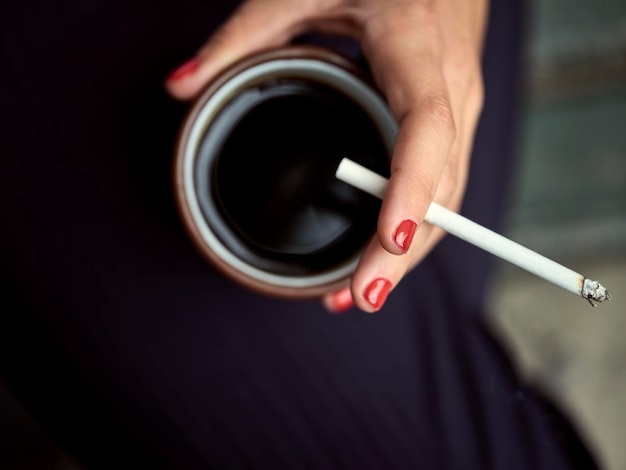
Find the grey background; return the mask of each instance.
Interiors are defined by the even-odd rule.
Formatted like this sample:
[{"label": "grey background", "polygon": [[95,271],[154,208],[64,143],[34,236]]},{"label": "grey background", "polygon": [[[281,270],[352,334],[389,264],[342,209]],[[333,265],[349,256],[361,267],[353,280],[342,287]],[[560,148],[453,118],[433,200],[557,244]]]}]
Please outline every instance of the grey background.
[{"label": "grey background", "polygon": [[522,374],[549,394],[567,410],[600,459],[603,467],[612,470],[626,469],[626,254],[626,2],[622,0],[533,0],[525,70],[526,96],[518,149],[521,154],[506,230],[508,236],[602,283],[612,292],[613,300],[593,309],[583,300],[502,262],[491,292],[491,317],[495,329],[509,347]]}]

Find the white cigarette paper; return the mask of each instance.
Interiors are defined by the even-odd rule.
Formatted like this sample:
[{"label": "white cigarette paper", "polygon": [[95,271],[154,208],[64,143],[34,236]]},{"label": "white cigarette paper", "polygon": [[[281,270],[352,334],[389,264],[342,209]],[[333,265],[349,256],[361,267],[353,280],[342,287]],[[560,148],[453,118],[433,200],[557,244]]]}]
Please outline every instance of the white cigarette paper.
[{"label": "white cigarette paper", "polygon": [[[447,232],[472,244],[492,254],[510,262],[574,294],[584,297],[595,307],[594,301],[601,302],[611,299],[608,292],[602,285],[556,262],[470,220],[434,202],[429,207],[425,217],[426,222],[438,226]],[[336,172],[336,178],[381,199],[383,198],[388,182],[386,178],[344,157],[340,163]]]}]

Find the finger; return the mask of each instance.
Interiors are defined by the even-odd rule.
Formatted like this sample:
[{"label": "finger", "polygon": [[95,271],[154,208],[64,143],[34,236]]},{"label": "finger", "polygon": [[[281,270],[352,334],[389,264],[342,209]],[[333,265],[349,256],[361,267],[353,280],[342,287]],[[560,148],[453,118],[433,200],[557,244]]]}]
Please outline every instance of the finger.
[{"label": "finger", "polygon": [[[438,202],[454,210],[459,210],[464,192],[468,175],[471,149],[483,99],[482,90],[482,81],[478,73],[461,83],[460,87],[451,87],[450,94],[455,97],[455,112],[458,131],[446,163],[441,175],[434,199]],[[367,287],[382,278],[388,280],[388,291],[392,291],[407,271],[411,269],[423,259],[446,233],[437,227],[425,223],[416,234],[411,247],[406,256],[396,256],[391,254],[376,240],[363,255],[357,270],[353,276],[352,289],[356,305],[367,312],[376,311],[381,308],[385,298],[371,299]]]},{"label": "finger", "polygon": [[166,81],[166,87],[173,96],[180,99],[187,99],[192,97],[219,71],[247,55],[285,42],[292,35],[294,26],[298,21],[299,9],[281,7],[285,2],[281,0],[256,1],[244,2],[231,16],[212,36],[197,53],[194,57],[170,74]]},{"label": "finger", "polygon": [[[352,295],[356,306],[367,312],[375,312],[381,309],[389,294],[407,272],[420,262],[435,246],[445,234],[443,230],[425,222],[422,227],[415,236],[412,245],[405,256],[396,256],[384,248],[377,237],[374,238],[362,256],[352,280]],[[436,194],[436,199],[454,210],[458,210],[462,198],[464,185],[457,185],[456,177],[448,177],[448,173],[464,172],[467,164],[463,163],[461,169],[445,167],[443,180],[454,179],[453,185],[448,189],[447,185],[441,185]],[[450,163],[456,166],[456,161]]]},{"label": "finger", "polygon": [[345,287],[335,292],[328,294],[323,297],[322,302],[325,308],[332,313],[343,313],[347,311],[353,307],[354,303],[351,292],[350,287]]},{"label": "finger", "polygon": [[[446,166],[442,174],[434,200],[454,211],[460,210],[461,205],[468,177],[474,137],[483,100],[482,83],[479,75],[474,79],[470,79],[471,85],[465,88],[466,94],[463,98],[462,112],[458,121],[459,131]],[[416,236],[411,249],[407,255],[410,260],[408,269],[412,269],[416,265],[429,253],[445,234],[443,230],[429,224],[425,224]],[[377,259],[365,259],[363,263],[376,263]],[[401,271],[406,271],[406,267],[402,264],[397,268]]]},{"label": "finger", "polygon": [[459,210],[467,182],[475,134],[484,101],[484,94],[480,63],[475,59],[470,58],[462,64],[457,60],[453,67],[448,66],[446,77],[450,92],[451,100],[454,104],[457,127],[456,137],[449,155],[447,163],[442,173],[434,200],[439,203],[455,211]]},{"label": "finger", "polygon": [[413,24],[405,24],[403,18],[395,21],[388,20],[386,25],[388,34],[370,33],[378,40],[365,40],[364,49],[373,69],[378,72],[375,78],[388,100],[390,108],[400,125],[391,165],[391,176],[379,216],[378,232],[381,245],[389,252],[397,255],[407,252],[412,242],[411,236],[417,232],[422,224],[425,214],[437,191],[440,178],[445,167],[456,136],[454,113],[439,57],[439,41],[436,35],[425,39],[417,33]]},{"label": "finger", "polygon": [[[179,99],[189,99],[196,95],[216,73],[243,58],[260,51],[284,45],[296,36],[307,30],[325,17],[331,14],[336,0],[325,0],[321,2],[295,2],[291,0],[247,0],[231,16],[212,36],[191,60],[185,63],[169,75],[166,81],[166,87],[173,96]],[[339,20],[328,21],[328,29],[333,31],[342,30],[343,26]],[[345,28],[349,30],[347,21]]]},{"label": "finger", "polygon": [[368,313],[373,313],[381,309],[388,296],[404,275],[409,264],[409,258],[395,256],[384,249],[374,236],[363,254],[358,266],[353,275],[351,286],[352,297],[355,305],[360,309]]}]

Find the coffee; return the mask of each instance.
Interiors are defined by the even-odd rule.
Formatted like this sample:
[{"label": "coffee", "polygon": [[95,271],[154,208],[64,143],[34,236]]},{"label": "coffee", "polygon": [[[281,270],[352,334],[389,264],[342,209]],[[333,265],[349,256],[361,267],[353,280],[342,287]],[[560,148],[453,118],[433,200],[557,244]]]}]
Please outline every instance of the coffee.
[{"label": "coffee", "polygon": [[375,234],[380,204],[379,200],[338,180],[335,173],[341,159],[347,157],[383,175],[388,175],[390,158],[397,133],[397,125],[384,99],[371,83],[369,76],[351,62],[331,51],[309,46],[290,46],[253,55],[229,67],[214,78],[195,100],[183,122],[175,150],[174,183],[177,205],[188,234],[202,255],[224,274],[244,286],[265,294],[287,298],[312,298],[339,289],[347,285],[370,238]]},{"label": "coffee", "polygon": [[329,86],[297,78],[272,78],[241,91],[222,107],[206,130],[199,144],[194,173],[197,197],[204,219],[225,247],[245,262],[263,271],[286,276],[313,275],[327,271],[347,259],[358,254],[375,231],[380,201],[337,180],[334,173],[342,157],[348,157],[382,174],[388,174],[389,154],[383,138],[370,117],[358,104]]}]

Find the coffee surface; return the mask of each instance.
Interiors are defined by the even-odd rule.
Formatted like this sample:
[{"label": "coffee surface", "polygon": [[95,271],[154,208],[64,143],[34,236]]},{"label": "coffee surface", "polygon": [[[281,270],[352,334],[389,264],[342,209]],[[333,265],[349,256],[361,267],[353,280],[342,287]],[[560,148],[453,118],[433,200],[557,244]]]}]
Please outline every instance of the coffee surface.
[{"label": "coffee surface", "polygon": [[388,173],[389,156],[379,132],[369,117],[355,102],[326,86],[294,79],[288,80],[280,79],[267,82],[242,92],[223,108],[207,131],[201,144],[196,169],[196,185],[201,208],[208,223],[224,244],[238,256],[254,266],[275,273],[289,275],[314,274],[333,267],[361,250],[375,231],[380,201],[336,179],[335,172],[341,158],[348,157],[384,174]]}]

